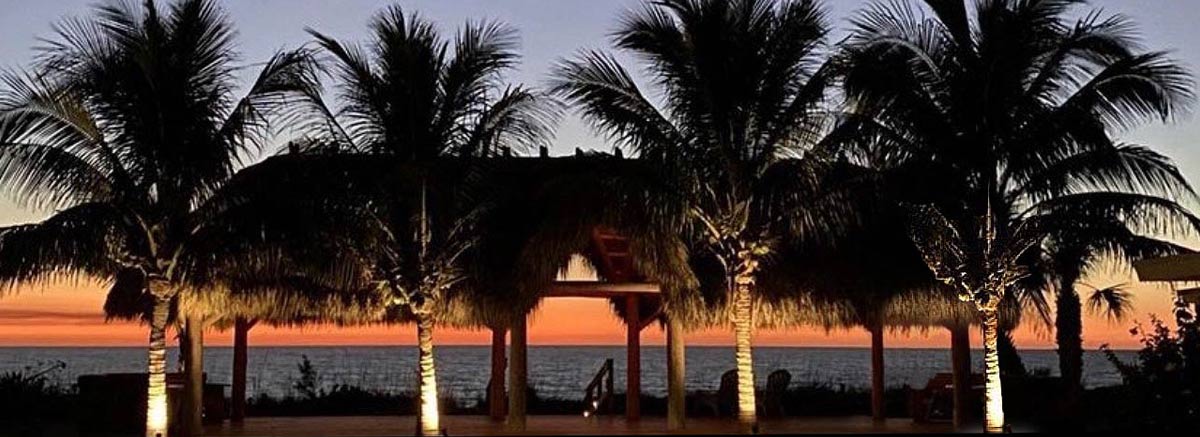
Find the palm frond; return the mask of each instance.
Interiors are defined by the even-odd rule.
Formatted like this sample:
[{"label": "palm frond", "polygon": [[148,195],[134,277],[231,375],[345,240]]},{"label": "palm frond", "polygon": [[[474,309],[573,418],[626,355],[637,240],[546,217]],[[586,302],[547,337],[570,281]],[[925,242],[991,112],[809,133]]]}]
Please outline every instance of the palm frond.
[{"label": "palm frond", "polygon": [[43,222],[0,228],[0,283],[5,291],[11,291],[16,285],[33,283],[38,284],[48,283],[54,280],[76,278],[82,276],[104,279],[112,277],[121,267],[118,261],[123,257],[120,251],[127,238],[125,225],[120,214],[107,204],[99,203],[86,203],[59,212]]},{"label": "palm frond", "polygon": [[1128,291],[1128,284],[1119,284],[1110,287],[1099,289],[1094,289],[1087,299],[1087,303],[1088,311],[1093,314],[1102,314],[1111,322],[1115,322],[1124,321],[1133,308],[1132,296]]},{"label": "palm frond", "polygon": [[265,144],[269,125],[290,126],[303,132],[326,132],[330,122],[328,111],[321,102],[321,85],[318,75],[320,71],[315,55],[311,49],[276,52],[265,64],[243,98],[232,108],[232,112],[221,125],[221,136],[229,143],[242,145],[245,151],[261,151]]},{"label": "palm frond", "polygon": [[592,126],[616,142],[649,159],[662,160],[671,155],[683,140],[676,128],[641,92],[630,74],[610,55],[600,52],[583,52],[574,60],[561,61],[554,70],[550,91],[576,107]]},{"label": "palm frond", "polygon": [[3,76],[4,92],[0,96],[0,182],[19,203],[39,207],[61,207],[77,203],[107,199],[120,189],[128,189],[130,182],[120,159],[108,144],[97,122],[81,101],[68,90],[57,86],[44,79],[11,73]]},{"label": "palm frond", "polygon": [[536,92],[517,87],[505,89],[495,101],[488,104],[478,116],[467,137],[458,148],[458,154],[464,156],[494,156],[505,150],[527,151],[539,146],[547,145],[560,113],[560,105],[550,97]]}]

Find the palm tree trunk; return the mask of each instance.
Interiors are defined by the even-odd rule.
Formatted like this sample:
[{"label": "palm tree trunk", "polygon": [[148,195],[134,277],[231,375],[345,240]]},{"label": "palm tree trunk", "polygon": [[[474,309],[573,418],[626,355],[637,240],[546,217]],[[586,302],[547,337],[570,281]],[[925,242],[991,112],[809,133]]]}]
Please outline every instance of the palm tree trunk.
[{"label": "palm tree trunk", "polygon": [[508,417],[507,424],[510,431],[525,431],[526,424],[527,356],[526,320],[523,316],[511,327],[509,375],[510,385],[508,395]]},{"label": "palm tree trunk", "polygon": [[877,322],[872,324],[870,328],[871,338],[871,379],[872,387],[871,398],[872,418],[874,422],[879,423],[883,422],[886,418],[884,402],[884,392],[885,388],[884,377],[884,358],[883,354],[884,350],[883,325]]},{"label": "palm tree trunk", "polygon": [[188,315],[185,320],[188,353],[185,368],[186,379],[185,384],[184,407],[185,435],[198,436],[203,433],[203,391],[204,387],[203,368],[203,336],[204,324],[201,317],[196,315]]},{"label": "palm tree trunk", "polygon": [[968,407],[971,402],[971,377],[972,369],[970,344],[969,325],[950,326],[951,336],[951,351],[953,394],[953,426],[955,430],[961,430],[969,417]]},{"label": "palm tree trunk", "polygon": [[1028,373],[1021,357],[1012,338],[1012,327],[998,329],[998,352],[1000,357],[1001,367],[1001,374],[1005,376],[1026,376]]},{"label": "palm tree trunk", "polygon": [[754,432],[756,427],[756,413],[755,382],[753,370],[752,345],[752,306],[751,289],[754,282],[752,276],[745,274],[740,274],[734,277],[733,304],[733,321],[735,332],[735,355],[738,383],[737,387],[738,399],[738,420],[742,432],[747,433]]},{"label": "palm tree trunk", "polygon": [[683,335],[683,324],[678,318],[668,316],[667,321],[668,365],[668,430],[681,430],[685,428],[686,405],[686,389],[685,368],[686,362],[685,345]]},{"label": "palm tree trunk", "polygon": [[1000,373],[1000,362],[997,342],[999,334],[998,329],[998,322],[999,316],[997,310],[982,311],[983,325],[984,359],[986,380],[985,381],[985,433],[1003,433],[1005,424]]},{"label": "palm tree trunk", "polygon": [[186,330],[186,319],[176,326],[177,335],[176,336],[178,353],[177,356],[176,370],[183,372],[186,368],[186,364],[189,358],[188,357],[191,352],[190,343]]},{"label": "palm tree trunk", "polygon": [[440,430],[438,406],[438,396],[433,346],[433,329],[431,316],[419,314],[417,323],[419,355],[418,359],[419,373],[419,382],[418,393],[419,399],[418,430],[421,436],[435,436],[440,434]]},{"label": "palm tree trunk", "polygon": [[153,309],[149,338],[146,429],[145,436],[150,437],[168,437],[168,411],[166,387],[166,328],[169,309],[169,298],[156,296]]},{"label": "palm tree trunk", "polygon": [[504,419],[506,414],[505,409],[506,403],[505,376],[506,362],[505,339],[506,330],[502,328],[492,328],[491,372],[488,390],[489,415],[494,420],[499,421]]},{"label": "palm tree trunk", "polygon": [[235,319],[234,336],[233,365],[231,387],[231,413],[230,418],[232,423],[243,423],[245,416],[247,372],[248,356],[248,332],[256,322],[241,318]]},{"label": "palm tree trunk", "polygon": [[1064,279],[1060,286],[1056,300],[1056,310],[1055,327],[1058,350],[1059,365],[1064,391],[1064,411],[1069,420],[1073,420],[1077,417],[1079,400],[1082,390],[1082,334],[1081,305],[1080,298],[1074,288],[1074,280]]}]

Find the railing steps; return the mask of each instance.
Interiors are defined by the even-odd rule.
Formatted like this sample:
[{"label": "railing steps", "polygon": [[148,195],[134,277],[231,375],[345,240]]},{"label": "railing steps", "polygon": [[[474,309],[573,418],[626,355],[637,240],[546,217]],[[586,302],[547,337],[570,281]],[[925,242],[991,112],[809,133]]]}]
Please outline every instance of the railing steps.
[{"label": "railing steps", "polygon": [[607,359],[586,388],[584,401],[585,405],[585,409],[583,413],[583,417],[591,417],[611,410],[611,402],[613,394],[614,385],[613,380],[613,359]]}]

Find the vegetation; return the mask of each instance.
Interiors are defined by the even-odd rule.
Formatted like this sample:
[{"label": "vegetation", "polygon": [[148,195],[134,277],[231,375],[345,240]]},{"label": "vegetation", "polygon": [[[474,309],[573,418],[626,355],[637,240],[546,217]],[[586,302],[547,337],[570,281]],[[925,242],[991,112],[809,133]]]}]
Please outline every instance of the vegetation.
[{"label": "vegetation", "polygon": [[[417,413],[422,435],[440,434],[440,412],[468,410],[438,396],[433,329],[448,325],[503,327],[506,318],[520,320],[571,256],[586,246],[598,228],[614,227],[631,239],[632,277],[663,284],[662,314],[673,323],[731,324],[735,335],[738,421],[749,432],[757,422],[752,355],[753,329],[769,322],[864,325],[873,331],[880,369],[884,327],[943,324],[966,301],[984,329],[987,432],[1005,430],[1005,405],[1018,405],[1023,416],[1049,386],[1060,387],[1069,420],[1085,421],[1084,403],[1118,397],[1135,416],[1112,415],[1114,426],[1186,431],[1196,423],[1199,336],[1194,316],[1180,309],[1176,334],[1155,319],[1137,364],[1118,363],[1127,383],[1118,392],[1082,390],[1082,280],[1099,266],[1189,251],[1168,240],[1200,235],[1200,219],[1184,205],[1199,198],[1171,159],[1146,146],[1121,142],[1122,133],[1149,123],[1173,121],[1194,99],[1192,75],[1165,53],[1145,50],[1128,19],[1081,8],[1079,0],[875,1],[852,18],[849,38],[833,47],[826,42],[831,27],[819,0],[655,0],[624,15],[610,41],[615,52],[584,51],[555,66],[548,94],[504,81],[519,59],[516,30],[496,21],[469,22],[448,38],[428,19],[392,6],[374,16],[366,43],[345,43],[310,28],[315,48],[280,52],[268,59],[240,97],[231,19],[212,0],[175,0],[165,7],[151,1],[99,5],[91,17],[62,21],[28,70],[0,75],[0,185],[23,205],[53,212],[43,221],[0,228],[0,291],[84,275],[109,280],[108,314],[149,322],[147,435],[167,433],[165,331],[173,316],[184,320],[194,352],[185,362],[199,379],[203,325],[215,319],[262,319],[266,323],[415,323],[419,348],[416,397],[340,385],[327,389],[306,357],[292,398],[256,397],[249,410],[263,414]],[[547,143],[561,108],[563,100],[615,145],[614,153],[569,161],[504,159]],[[1024,310],[1054,324],[1062,382],[1024,373],[1009,335]],[[16,411],[68,405],[70,396],[38,375],[0,376],[0,392]],[[828,414],[862,408],[858,391],[805,386],[786,395],[791,414]],[[1130,302],[1121,287],[1095,289],[1087,299],[1088,310],[1121,320]],[[303,134],[275,158],[241,169],[275,140],[280,126]],[[199,384],[189,379],[189,389],[186,432],[200,425]],[[532,395],[529,411],[568,411],[576,405]],[[873,409],[881,419],[883,402],[899,403],[878,375]],[[628,54],[649,79],[643,86],[616,53]],[[338,92],[333,106],[319,95],[326,76]],[[1002,379],[1022,402],[1004,403]],[[519,388],[511,411],[524,412]],[[840,271],[846,282],[816,278]]]},{"label": "vegetation", "polygon": [[[419,349],[420,429],[423,435],[440,435],[433,329],[454,290],[462,288],[467,267],[464,255],[475,247],[481,235],[476,226],[489,205],[478,186],[480,177],[471,160],[542,144],[555,113],[540,95],[521,87],[506,87],[500,82],[517,61],[515,30],[496,22],[467,23],[453,40],[442,37],[432,22],[393,6],[377,14],[370,24],[372,38],[366,47],[344,43],[313,30],[309,31],[327,57],[340,97],[336,112],[315,104],[314,140],[292,146],[296,169],[312,179],[307,186],[315,188],[278,215],[261,221],[279,240],[293,264],[273,273],[285,276],[301,275],[339,289],[373,289],[379,293],[391,320],[416,322]],[[296,224],[290,215],[300,209],[312,221]],[[286,241],[307,241],[312,234],[324,236],[307,247]],[[340,168],[346,172],[314,172],[315,166]]]},{"label": "vegetation", "polygon": [[690,258],[717,266],[720,273],[709,278],[723,293],[715,299],[728,306],[736,340],[739,418],[745,429],[753,429],[756,419],[752,364],[752,310],[759,273],[782,239],[821,237],[848,219],[835,195],[822,189],[823,160],[806,154],[817,139],[823,121],[820,110],[832,78],[822,66],[821,51],[829,27],[817,0],[775,2],[756,0],[734,2],[669,0],[651,3],[625,17],[613,37],[613,46],[636,57],[647,70],[659,101],[652,101],[613,54],[591,51],[559,64],[554,73],[553,91],[573,104],[587,121],[621,147],[629,148],[659,171],[656,179],[644,181],[655,223],[660,224],[663,234],[679,234],[688,246]]},{"label": "vegetation", "polygon": [[1152,319],[1150,328],[1139,326],[1130,331],[1139,338],[1144,347],[1139,351],[1136,363],[1124,363],[1105,347],[1108,360],[1120,370],[1124,383],[1119,392],[1122,400],[1115,412],[1114,428],[1121,430],[1146,430],[1162,432],[1200,432],[1200,327],[1195,314],[1190,311],[1184,303],[1178,301],[1175,313],[1176,327],[1174,333],[1158,318]]},{"label": "vegetation", "polygon": [[[1163,53],[1142,51],[1128,21],[1094,12],[1077,21],[1069,18],[1078,1],[982,1],[973,10],[960,2],[929,2],[925,8],[909,2],[876,3],[858,15],[840,60],[849,112],[831,136],[838,149],[880,172],[886,197],[918,206],[912,225],[914,236],[936,277],[956,287],[962,299],[975,303],[984,322],[988,380],[987,430],[1000,431],[1004,426],[996,345],[999,303],[1012,291],[1016,296],[1037,297],[1054,275],[1073,282],[1071,265],[1046,265],[1044,254],[1070,250],[1078,232],[1095,248],[1062,256],[1086,267],[1092,253],[1134,257],[1176,250],[1172,245],[1141,236],[1193,231],[1200,222],[1173,198],[1194,198],[1193,191],[1169,159],[1142,146],[1120,143],[1115,134],[1154,120],[1171,121],[1193,98],[1190,74]],[[1073,356],[1072,340],[1064,338],[1064,356]]]},{"label": "vegetation", "polygon": [[54,382],[49,378],[54,372],[66,366],[62,363],[57,363],[45,370],[37,371],[30,367],[20,371],[12,371],[0,374],[0,426],[6,433],[19,434],[32,433],[36,430],[60,424],[64,421],[64,413],[69,417],[73,409],[74,402],[73,391]]},{"label": "vegetation", "polygon": [[232,174],[242,155],[266,143],[268,120],[287,113],[295,97],[317,92],[312,59],[306,51],[281,52],[268,60],[243,97],[235,97],[233,30],[229,20],[214,2],[203,0],[179,0],[163,11],[153,0],[140,7],[125,2],[98,6],[92,18],[64,21],[40,53],[32,72],[5,74],[0,99],[0,183],[23,204],[56,211],[43,222],[4,228],[0,233],[0,279],[6,287],[86,274],[113,282],[113,291],[145,297],[150,321],[148,435],[166,432],[165,349],[169,306],[183,288],[194,286],[196,260],[217,255],[221,249],[207,234],[219,221],[209,203],[215,192]]}]

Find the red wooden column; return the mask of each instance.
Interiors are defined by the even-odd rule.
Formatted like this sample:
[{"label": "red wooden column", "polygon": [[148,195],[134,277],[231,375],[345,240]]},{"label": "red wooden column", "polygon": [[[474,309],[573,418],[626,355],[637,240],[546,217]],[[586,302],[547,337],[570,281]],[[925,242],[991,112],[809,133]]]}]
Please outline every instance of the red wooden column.
[{"label": "red wooden column", "polygon": [[640,420],[640,334],[642,326],[642,320],[639,313],[639,297],[635,294],[628,294],[626,298],[627,351],[626,367],[627,365],[626,412],[627,420]]},{"label": "red wooden column", "polygon": [[871,336],[871,367],[872,373],[871,378],[872,389],[871,396],[872,418],[875,423],[885,422],[886,418],[884,393],[885,395],[884,360],[884,336],[882,323],[876,322],[869,328]]}]

